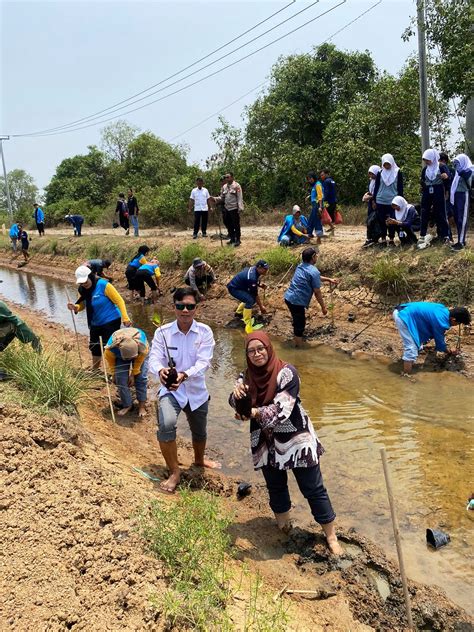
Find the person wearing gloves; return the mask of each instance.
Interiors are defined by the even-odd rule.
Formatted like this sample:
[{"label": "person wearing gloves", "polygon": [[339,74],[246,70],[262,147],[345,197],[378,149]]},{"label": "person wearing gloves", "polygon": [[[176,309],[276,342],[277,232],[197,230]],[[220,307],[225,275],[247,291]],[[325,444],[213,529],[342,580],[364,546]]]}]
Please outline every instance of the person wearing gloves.
[{"label": "person wearing gloves", "polygon": [[195,258],[192,265],[188,269],[184,278],[185,284],[189,286],[197,292],[199,301],[205,300],[205,294],[210,286],[215,282],[216,278],[212,267],[205,261],[200,258]]},{"label": "person wearing gloves", "polygon": [[[384,154],[382,157],[382,167],[376,177],[373,195],[372,206],[376,210],[381,236],[381,246],[386,248],[387,244],[386,238],[387,236],[387,219],[393,216],[392,201],[395,196],[403,196],[403,176],[401,171],[391,154]],[[388,229],[390,247],[394,245],[394,237],[395,231],[390,225]]]},{"label": "person wearing gloves", "polygon": [[[320,524],[325,535],[329,550],[336,556],[344,553],[336,535],[335,522],[336,515],[324,484],[320,468],[320,459],[324,450],[316,434],[311,421],[302,405],[300,395],[300,378],[295,367],[278,358],[268,335],[263,332],[255,332],[245,337],[245,347],[247,366],[245,373],[241,374],[229,398],[229,404],[236,410],[235,419],[250,421],[251,451],[254,469],[262,472],[268,491],[270,507],[273,511],[278,528],[287,534],[292,530],[290,493],[288,486],[288,473],[292,472],[299,488],[309,505],[315,521]],[[241,399],[246,401],[243,407]]]},{"label": "person wearing gloves", "polygon": [[393,313],[393,318],[403,342],[404,349],[403,356],[403,375],[411,374],[413,365],[417,358],[421,347],[430,340],[434,339],[437,351],[442,353],[455,354],[456,352],[447,349],[445,334],[450,327],[461,324],[469,325],[471,321],[470,312],[464,307],[448,308],[442,304],[427,302],[414,302],[397,305]]},{"label": "person wearing gloves", "polygon": [[451,247],[455,251],[461,250],[465,247],[469,215],[470,192],[474,168],[469,157],[465,154],[458,154],[453,161],[453,166],[455,171],[450,190],[450,201],[452,205],[454,218],[457,230],[457,243]]},{"label": "person wearing gloves", "polygon": [[308,234],[308,223],[305,217],[301,215],[301,210],[299,206],[295,205],[292,210],[292,214],[285,217],[283,225],[277,240],[281,246],[286,246],[307,243],[311,238]]},{"label": "person wearing gloves", "polygon": [[145,332],[137,328],[129,327],[130,328],[116,330],[109,339],[104,351],[104,357],[118,390],[121,402],[121,408],[117,414],[122,417],[133,410],[133,404],[131,388],[135,386],[138,403],[138,417],[144,417],[146,413],[147,389],[147,374],[148,368],[147,357],[150,350]]},{"label": "person wearing gloves", "polygon": [[0,300],[0,351],[5,350],[10,343],[16,338],[23,343],[31,343],[34,350],[41,353],[42,348],[40,340],[36,334],[28,327],[24,321],[13,313],[4,302]]},{"label": "person wearing gloves", "polygon": [[135,275],[134,282],[136,288],[139,292],[141,298],[144,302],[146,293],[145,287],[145,283],[150,287],[152,302],[155,303],[157,296],[161,294],[159,287],[161,274],[159,261],[155,258],[139,267]]},{"label": "person wearing gloves", "polygon": [[34,206],[34,217],[39,236],[44,236],[45,233],[44,228],[45,217],[42,209],[39,205],[35,203]]},{"label": "person wearing gloves", "polygon": [[265,289],[266,285],[260,282],[260,278],[267,274],[270,265],[265,260],[259,260],[254,266],[246,267],[231,279],[227,286],[230,295],[240,302],[236,310],[235,315],[242,316],[245,325],[249,325],[252,320],[252,307],[257,304],[262,314],[266,314],[266,310],[263,305],[258,295],[258,291],[259,287]]},{"label": "person wearing gloves", "polygon": [[372,201],[373,201],[376,178],[381,169],[381,167],[377,165],[371,165],[368,171],[369,182],[368,186],[368,190],[364,195],[362,199],[363,202],[367,203],[368,207],[367,214],[367,230],[366,241],[362,247],[367,248],[374,246],[379,239],[381,234],[376,210],[372,206]]},{"label": "person wearing gloves", "polygon": [[100,337],[105,345],[112,334],[120,328],[122,322],[128,328],[131,324],[124,300],[110,282],[94,275],[87,266],[82,265],[75,270],[76,283],[78,287],[79,297],[75,303],[69,302],[66,307],[76,314],[85,309],[90,333],[90,341],[89,346],[92,356],[92,370],[98,369],[101,357]]},{"label": "person wearing gloves", "polygon": [[439,163],[440,153],[435,149],[430,148],[423,153],[423,157],[424,166],[421,172],[421,188],[422,192],[421,203],[421,220],[420,235],[417,248],[421,250],[427,248],[433,238],[428,232],[428,225],[431,218],[436,225],[438,236],[444,244],[449,245],[449,228],[446,209],[446,192],[449,188],[450,174],[448,167]]},{"label": "person wearing gloves", "polygon": [[409,204],[403,196],[396,196],[392,202],[392,209],[393,207],[395,218],[387,218],[387,225],[393,227],[399,238],[402,246],[408,246],[417,243],[417,238],[414,231],[419,224],[419,218],[414,206]]}]

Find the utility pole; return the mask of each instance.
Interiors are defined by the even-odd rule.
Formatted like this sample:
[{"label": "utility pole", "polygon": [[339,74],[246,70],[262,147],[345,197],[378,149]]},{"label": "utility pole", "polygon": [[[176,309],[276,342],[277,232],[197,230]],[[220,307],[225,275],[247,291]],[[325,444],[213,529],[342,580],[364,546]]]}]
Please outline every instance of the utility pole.
[{"label": "utility pole", "polygon": [[8,211],[10,216],[11,221],[13,221],[13,211],[11,202],[10,191],[8,181],[6,168],[3,147],[3,140],[8,140],[11,138],[8,136],[0,136],[0,151],[2,159],[3,170],[5,185],[5,189],[7,200]]},{"label": "utility pole", "polygon": [[425,4],[424,0],[417,0],[417,20],[418,42],[419,74],[420,111],[420,122],[422,142],[422,152],[429,148],[430,144],[429,131],[428,108],[427,66],[426,55],[425,20]]}]

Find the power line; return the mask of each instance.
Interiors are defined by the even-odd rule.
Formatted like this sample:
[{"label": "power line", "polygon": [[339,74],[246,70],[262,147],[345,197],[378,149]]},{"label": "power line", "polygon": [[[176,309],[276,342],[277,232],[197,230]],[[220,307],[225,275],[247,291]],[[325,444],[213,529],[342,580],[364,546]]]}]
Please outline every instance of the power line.
[{"label": "power line", "polygon": [[[267,84],[269,80],[267,79],[216,112],[210,115],[196,124],[171,138],[170,141],[171,142],[196,128],[210,120],[241,100],[256,90]],[[336,31],[320,43],[319,46],[330,41],[337,35],[346,29],[382,3],[383,0],[379,0],[366,10],[357,16],[352,20]]]},{"label": "power line", "polygon": [[121,117],[122,116],[138,111],[177,94],[203,81],[224,71],[242,61],[247,59],[305,27],[321,17],[333,11],[347,2],[347,0],[341,0],[339,3],[319,14],[310,20],[286,33],[252,52],[201,78],[157,99],[112,117],[86,125],[60,131],[49,133],[11,134],[12,137],[36,137],[49,136],[68,133],[96,126]]}]

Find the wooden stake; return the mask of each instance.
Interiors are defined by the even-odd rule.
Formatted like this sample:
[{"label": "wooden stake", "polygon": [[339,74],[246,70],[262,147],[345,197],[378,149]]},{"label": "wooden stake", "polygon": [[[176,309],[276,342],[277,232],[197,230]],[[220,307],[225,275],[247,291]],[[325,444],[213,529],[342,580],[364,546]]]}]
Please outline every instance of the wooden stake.
[{"label": "wooden stake", "polygon": [[[71,314],[73,323],[73,326],[75,333],[77,349],[80,363],[81,369],[83,369],[83,364],[82,359],[78,334],[75,319],[75,314],[73,311],[69,310]],[[71,303],[70,297],[68,292],[67,287],[65,289],[68,302],[69,303]]]},{"label": "wooden stake", "polygon": [[394,499],[393,495],[390,475],[385,448],[381,448],[380,450],[384,473],[387,491],[391,513],[391,517],[396,545],[405,602],[406,611],[409,628],[411,630],[415,630],[413,623],[408,585],[405,570],[402,549]]},{"label": "wooden stake", "polygon": [[109,402],[112,419],[115,424],[116,422],[111,395],[110,388],[107,371],[106,362],[104,354],[104,349],[102,336],[99,337],[102,359],[102,360],[106,385],[107,394]]}]

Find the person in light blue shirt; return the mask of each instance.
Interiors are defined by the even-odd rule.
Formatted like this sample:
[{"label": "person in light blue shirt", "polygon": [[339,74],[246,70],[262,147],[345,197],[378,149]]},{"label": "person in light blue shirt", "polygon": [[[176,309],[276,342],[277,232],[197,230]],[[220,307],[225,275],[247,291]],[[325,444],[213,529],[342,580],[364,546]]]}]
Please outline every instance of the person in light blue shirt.
[{"label": "person in light blue shirt", "polygon": [[403,359],[404,367],[404,374],[410,374],[422,345],[434,338],[436,351],[444,353],[454,353],[447,349],[445,334],[449,327],[462,324],[469,325],[471,321],[470,312],[464,307],[449,309],[441,303],[421,302],[413,302],[398,305],[393,312],[394,321],[402,339],[404,347]]},{"label": "person in light blue shirt", "polygon": [[9,236],[11,241],[12,247],[13,252],[17,253],[17,243],[19,236],[19,226],[16,222],[10,227]]},{"label": "person in light blue shirt", "polygon": [[321,291],[321,282],[327,282],[333,285],[338,285],[338,280],[333,278],[323,277],[315,266],[318,253],[317,249],[313,247],[308,247],[303,250],[302,255],[302,263],[297,266],[293,277],[289,287],[284,295],[285,302],[291,314],[293,322],[294,340],[295,346],[299,347],[303,346],[303,338],[306,322],[306,316],[305,311],[309,306],[313,293],[320,305],[323,315],[327,315],[327,309]]},{"label": "person in light blue shirt", "polygon": [[42,209],[39,205],[35,203],[34,206],[34,217],[37,228],[39,235],[40,236],[44,236],[45,233],[44,228],[45,217],[44,213]]}]

